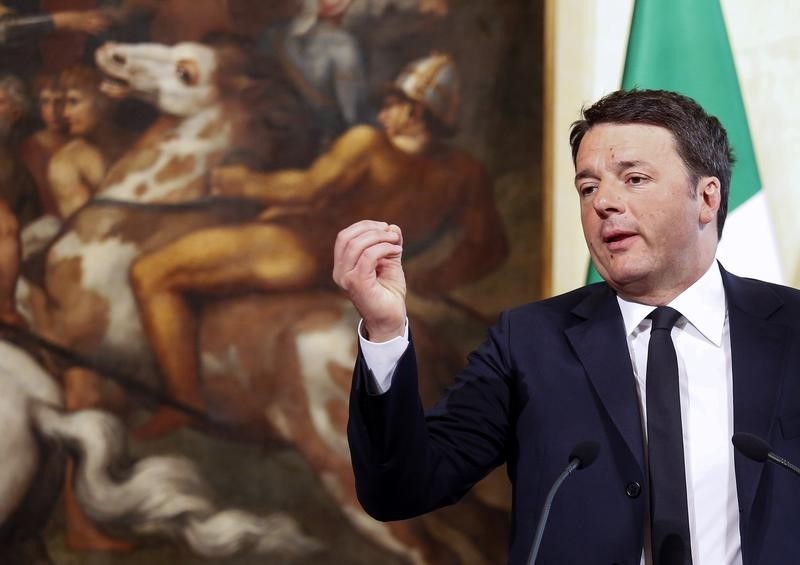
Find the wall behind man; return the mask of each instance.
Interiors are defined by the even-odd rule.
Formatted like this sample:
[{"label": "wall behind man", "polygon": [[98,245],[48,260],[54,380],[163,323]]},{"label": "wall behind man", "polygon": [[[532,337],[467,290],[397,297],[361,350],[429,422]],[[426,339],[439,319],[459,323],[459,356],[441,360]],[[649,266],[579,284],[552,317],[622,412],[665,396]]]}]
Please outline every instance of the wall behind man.
[{"label": "wall behind man", "polygon": [[[551,65],[548,79],[546,149],[545,158],[550,171],[546,186],[551,223],[551,275],[549,279],[549,294],[556,294],[578,286],[584,281],[588,259],[580,227],[577,196],[572,181],[574,174],[568,147],[568,125],[578,117],[579,107],[620,86],[633,0],[549,1],[547,22],[549,29],[547,49]],[[797,70],[800,59],[800,31],[794,23],[800,16],[800,3],[784,0],[757,2],[721,1],[741,86],[761,177],[775,228],[785,281],[792,286],[800,286],[800,225],[796,220],[800,207],[800,192],[791,180],[800,177],[800,162],[795,154],[800,144],[800,111],[796,102],[800,97],[800,74]]]}]

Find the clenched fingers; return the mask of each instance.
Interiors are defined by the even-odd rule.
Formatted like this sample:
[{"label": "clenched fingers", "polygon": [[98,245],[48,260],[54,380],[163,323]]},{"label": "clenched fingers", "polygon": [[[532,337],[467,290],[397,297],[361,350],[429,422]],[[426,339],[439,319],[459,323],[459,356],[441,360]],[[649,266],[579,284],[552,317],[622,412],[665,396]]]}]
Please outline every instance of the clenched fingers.
[{"label": "clenched fingers", "polygon": [[[340,287],[345,288],[345,276],[355,270],[360,260],[364,258],[364,263],[360,268],[362,276],[364,268],[374,267],[380,257],[398,254],[402,249],[402,235],[399,226],[371,220],[363,220],[346,228],[339,233],[334,248],[334,265],[333,276],[334,280]],[[364,257],[365,251],[375,246],[380,246],[371,250],[368,256]],[[381,245],[389,243],[389,247]]]}]

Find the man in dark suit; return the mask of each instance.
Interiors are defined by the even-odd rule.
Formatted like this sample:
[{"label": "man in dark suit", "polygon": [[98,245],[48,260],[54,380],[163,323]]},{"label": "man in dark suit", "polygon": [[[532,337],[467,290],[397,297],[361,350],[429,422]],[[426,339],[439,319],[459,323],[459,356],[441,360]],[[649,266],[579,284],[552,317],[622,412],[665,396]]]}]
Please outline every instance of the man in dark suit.
[{"label": "man in dark suit", "polygon": [[[584,234],[593,260],[605,282],[505,312],[445,397],[425,415],[420,405],[413,346],[407,336],[400,227],[375,220],[360,222],[342,231],[336,241],[334,277],[362,315],[361,348],[352,390],[349,436],[358,494],[366,510],[379,520],[404,519],[456,501],[492,468],[505,462],[513,485],[513,524],[509,563],[526,563],[546,494],[576,444],[590,439],[600,445],[597,461],[571,478],[555,499],[537,562],[558,564],[675,563],[750,565],[794,562],[800,554],[800,524],[794,514],[800,506],[800,480],[782,469],[753,462],[734,452],[729,440],[734,432],[748,432],[766,439],[787,459],[800,459],[800,291],[728,274],[714,259],[726,214],[732,157],[724,128],[691,99],[665,91],[618,91],[583,111],[583,119],[572,125],[571,141]],[[655,374],[661,369],[647,364],[659,354],[650,348],[660,310],[676,313],[666,331],[675,366],[673,416],[659,412]],[[679,472],[663,478],[659,424],[677,417],[677,457],[667,457],[667,465]],[[683,523],[664,539],[664,507],[682,506]]]}]

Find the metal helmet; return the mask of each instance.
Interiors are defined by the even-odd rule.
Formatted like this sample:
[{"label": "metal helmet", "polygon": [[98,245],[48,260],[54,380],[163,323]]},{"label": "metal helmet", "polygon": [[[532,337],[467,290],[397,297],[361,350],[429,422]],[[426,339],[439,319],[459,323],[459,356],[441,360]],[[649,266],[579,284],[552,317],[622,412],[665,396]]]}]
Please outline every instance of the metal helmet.
[{"label": "metal helmet", "polygon": [[393,86],[410,99],[420,103],[437,119],[447,128],[456,129],[460,104],[460,86],[459,77],[452,57],[448,54],[434,52],[430,55],[412,62],[404,68],[394,82]]}]

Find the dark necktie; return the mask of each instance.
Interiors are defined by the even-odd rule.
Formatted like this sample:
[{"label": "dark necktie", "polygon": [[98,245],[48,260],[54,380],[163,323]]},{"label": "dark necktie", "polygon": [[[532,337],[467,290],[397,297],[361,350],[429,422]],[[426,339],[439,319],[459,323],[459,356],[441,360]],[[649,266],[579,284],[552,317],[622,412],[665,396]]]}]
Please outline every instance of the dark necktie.
[{"label": "dark necktie", "polygon": [[652,326],[648,350],[646,383],[647,425],[649,463],[651,530],[654,565],[683,565],[692,563],[689,527],[684,455],[683,447],[677,357],[671,337],[671,329],[681,316],[680,312],[668,307],[659,307],[650,314]]}]

